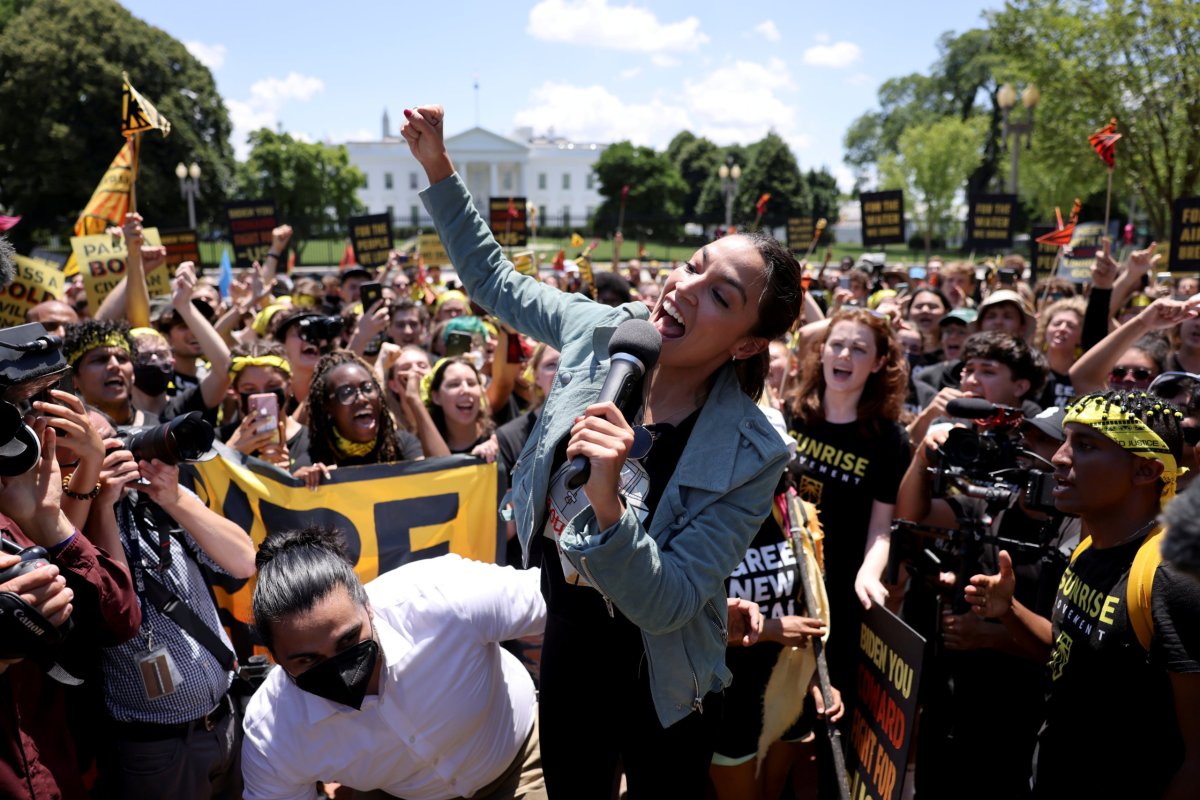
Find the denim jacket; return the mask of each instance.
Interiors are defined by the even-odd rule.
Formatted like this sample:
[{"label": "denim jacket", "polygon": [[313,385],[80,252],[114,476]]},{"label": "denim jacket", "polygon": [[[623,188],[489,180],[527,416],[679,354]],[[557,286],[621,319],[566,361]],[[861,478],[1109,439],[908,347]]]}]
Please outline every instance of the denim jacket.
[{"label": "denim jacket", "polygon": [[[642,631],[653,699],[660,722],[667,727],[699,708],[706,693],[723,689],[732,677],[724,662],[727,616],[724,580],[734,570],[770,509],[773,493],[788,456],[785,445],[753,401],[742,392],[731,365],[719,370],[675,471],[646,531],[630,509],[611,527],[599,531],[590,507],[571,520],[561,533],[560,544],[570,560],[610,604],[615,604]],[[597,398],[609,368],[608,341],[616,327],[628,318],[648,316],[644,303],[629,303],[614,309],[577,294],[568,294],[515,271],[490,233],[457,173],[424,190],[421,197],[471,299],[516,329],[561,351],[559,370],[535,426],[515,466],[512,487],[517,532],[526,557],[543,523],[554,450],[580,413]]]}]

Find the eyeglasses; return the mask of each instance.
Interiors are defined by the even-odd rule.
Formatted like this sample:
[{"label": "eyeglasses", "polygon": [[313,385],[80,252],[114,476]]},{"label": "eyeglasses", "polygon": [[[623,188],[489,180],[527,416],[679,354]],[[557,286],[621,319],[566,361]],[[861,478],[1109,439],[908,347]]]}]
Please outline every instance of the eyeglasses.
[{"label": "eyeglasses", "polygon": [[1125,380],[1127,376],[1131,376],[1135,381],[1147,381],[1151,379],[1154,374],[1152,370],[1144,367],[1129,367],[1115,366],[1110,371],[1110,380],[1119,381]]},{"label": "eyeglasses", "polygon": [[337,387],[332,394],[334,399],[341,405],[349,405],[359,396],[368,400],[378,396],[378,389],[376,385],[373,381],[364,381],[358,385],[350,384],[345,384]]},{"label": "eyeglasses", "polygon": [[1160,374],[1152,381],[1147,390],[1150,394],[1184,407],[1187,412],[1192,413],[1200,408],[1200,375],[1182,371],[1171,371]]}]

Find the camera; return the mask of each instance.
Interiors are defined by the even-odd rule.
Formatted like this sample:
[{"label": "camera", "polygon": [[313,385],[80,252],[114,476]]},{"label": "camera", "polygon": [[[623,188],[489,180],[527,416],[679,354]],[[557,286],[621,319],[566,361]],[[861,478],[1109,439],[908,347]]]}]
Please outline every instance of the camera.
[{"label": "camera", "polygon": [[[40,661],[45,661],[51,658],[54,648],[62,642],[64,636],[74,627],[70,618],[60,627],[56,627],[34,607],[25,602],[18,594],[10,592],[0,592],[0,659],[34,658]],[[0,571],[0,585],[41,567],[49,565],[46,551],[40,547],[23,548],[5,536],[6,531],[0,531],[0,551],[17,556],[22,560],[8,568]]]},{"label": "camera", "polygon": [[298,334],[303,341],[320,347],[324,344],[327,348],[342,331],[344,323],[341,317],[335,316],[308,316],[301,319],[296,323]]},{"label": "camera", "polygon": [[0,551],[12,555],[18,556],[21,560],[12,566],[0,571],[0,585],[41,567],[49,565],[47,551],[40,547],[23,548],[15,542],[2,535],[8,531],[3,531],[0,535]]},{"label": "camera", "polygon": [[124,430],[122,436],[124,449],[129,449],[137,461],[157,459],[170,466],[207,460],[210,454],[215,436],[213,426],[203,419],[201,412],[194,411],[175,418],[165,424]]},{"label": "camera", "polygon": [[23,474],[36,464],[41,455],[40,442],[32,429],[25,424],[17,405],[59,383],[67,372],[68,367],[61,351],[62,340],[58,337],[49,335],[40,323],[31,323],[0,330],[0,475],[9,477]]}]

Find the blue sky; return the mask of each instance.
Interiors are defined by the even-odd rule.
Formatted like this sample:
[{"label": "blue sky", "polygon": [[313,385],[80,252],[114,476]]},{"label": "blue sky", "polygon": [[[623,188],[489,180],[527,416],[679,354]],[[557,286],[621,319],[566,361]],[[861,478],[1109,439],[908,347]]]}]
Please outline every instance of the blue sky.
[{"label": "blue sky", "polygon": [[136,15],[181,40],[211,68],[234,121],[234,151],[243,156],[245,132],[267,124],[316,141],[377,140],[385,107],[396,132],[405,106],[438,101],[447,108],[447,133],[454,134],[477,124],[504,135],[521,125],[583,141],[611,142],[626,139],[660,149],[684,128],[722,144],[754,142],[772,128],[789,142],[803,169],[827,165],[848,189],[851,177],[842,162],[842,137],[851,120],[876,105],[876,89],[886,78],[926,70],[937,58],[936,41],[945,30],[961,31],[983,24],[982,13],[1000,1],[965,0],[744,3],[660,0],[561,0],[412,2],[229,0],[184,3],[138,0],[124,3]]}]

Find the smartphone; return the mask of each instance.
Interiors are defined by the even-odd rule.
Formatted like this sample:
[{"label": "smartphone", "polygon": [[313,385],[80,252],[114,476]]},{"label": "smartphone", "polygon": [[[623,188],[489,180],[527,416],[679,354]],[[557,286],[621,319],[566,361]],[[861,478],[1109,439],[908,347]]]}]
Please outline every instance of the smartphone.
[{"label": "smartphone", "polygon": [[1016,270],[1009,268],[1001,268],[998,272],[998,281],[1000,285],[1007,286],[1012,286],[1016,284],[1017,276]]},{"label": "smartphone", "polygon": [[362,305],[364,314],[368,313],[374,304],[383,298],[382,284],[378,282],[366,282],[361,285],[361,291],[360,298]]},{"label": "smartphone", "polygon": [[279,406],[278,397],[273,393],[259,393],[248,396],[248,412],[259,421],[254,427],[254,433],[261,434],[279,430]]},{"label": "smartphone", "polygon": [[446,349],[446,357],[455,357],[460,356],[472,350],[473,338],[471,334],[464,332],[457,331],[449,334],[447,338]]},{"label": "smartphone", "polygon": [[523,363],[527,360],[526,348],[522,336],[518,333],[510,331],[507,335],[507,349],[506,358],[507,362],[512,364]]},{"label": "smartphone", "polygon": [[849,276],[843,276],[839,278],[838,284],[839,288],[846,289],[850,289],[850,280]]}]

